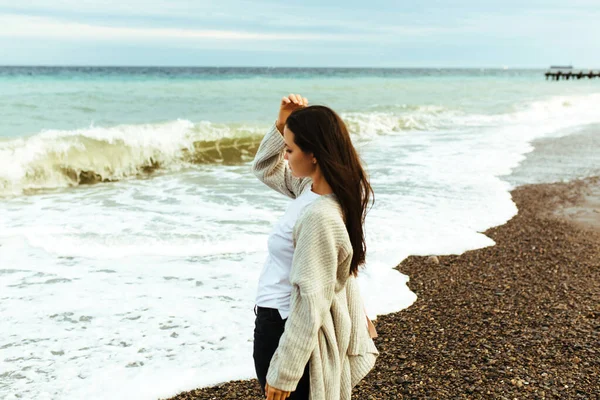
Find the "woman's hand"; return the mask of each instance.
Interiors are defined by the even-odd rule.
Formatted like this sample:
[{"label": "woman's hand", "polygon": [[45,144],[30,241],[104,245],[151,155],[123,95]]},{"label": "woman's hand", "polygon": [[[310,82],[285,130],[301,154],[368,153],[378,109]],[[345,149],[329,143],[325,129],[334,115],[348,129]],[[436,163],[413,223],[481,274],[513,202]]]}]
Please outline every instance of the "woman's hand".
[{"label": "woman's hand", "polygon": [[273,387],[269,386],[268,383],[265,385],[266,399],[269,400],[283,400],[287,399],[290,395],[290,392],[286,391],[282,391]]},{"label": "woman's hand", "polygon": [[308,100],[304,97],[298,94],[291,94],[288,96],[284,96],[281,101],[279,113],[278,118],[276,122],[276,126],[279,132],[283,134],[283,130],[288,117],[294,110],[308,106]]}]

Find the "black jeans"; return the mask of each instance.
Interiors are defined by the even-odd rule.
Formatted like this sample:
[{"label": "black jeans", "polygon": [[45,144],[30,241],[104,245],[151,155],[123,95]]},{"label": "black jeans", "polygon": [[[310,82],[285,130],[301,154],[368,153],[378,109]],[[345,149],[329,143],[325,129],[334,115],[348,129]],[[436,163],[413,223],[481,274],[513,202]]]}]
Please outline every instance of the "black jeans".
[{"label": "black jeans", "polygon": [[[278,346],[280,337],[283,334],[286,320],[282,319],[277,309],[255,306],[255,313],[256,317],[255,322],[253,355],[256,373],[263,395],[265,395],[266,378],[270,362]],[[303,375],[300,380],[295,391],[290,394],[289,400],[309,400],[309,365],[307,362]]]}]

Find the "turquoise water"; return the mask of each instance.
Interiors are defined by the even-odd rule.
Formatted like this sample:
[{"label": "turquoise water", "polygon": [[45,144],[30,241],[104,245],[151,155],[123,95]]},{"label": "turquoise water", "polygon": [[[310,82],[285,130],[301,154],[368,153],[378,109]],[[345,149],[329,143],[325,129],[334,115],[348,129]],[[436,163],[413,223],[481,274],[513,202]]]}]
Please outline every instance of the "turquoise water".
[{"label": "turquoise water", "polygon": [[[377,201],[367,217],[367,265],[359,276],[362,295],[371,318],[408,307],[416,298],[406,285],[407,278],[392,268],[409,255],[454,254],[495,244],[480,232],[509,220],[517,211],[509,192],[514,184],[599,174],[596,147],[600,123],[600,86],[598,81],[545,81],[542,70],[415,70],[111,68],[4,68],[0,68],[0,289],[1,398],[152,399],[174,395],[179,391],[233,379],[253,377],[252,346],[253,308],[257,281],[265,258],[268,233],[290,200],[268,189],[252,175],[250,165],[259,142],[276,117],[281,97],[291,92],[304,94],[311,102],[329,105],[341,114],[366,165]],[[531,157],[536,168],[521,168],[536,145],[546,150]]]},{"label": "turquoise water", "polygon": [[157,123],[182,119],[199,122],[262,124],[273,117],[279,97],[290,92],[302,92],[312,103],[324,103],[340,111],[351,112],[395,112],[401,115],[409,108],[430,105],[468,113],[501,113],[514,111],[527,102],[553,95],[587,93],[598,87],[586,81],[560,82],[545,82],[542,70],[430,70],[360,69],[356,70],[314,69],[260,69],[118,68],[26,68],[4,67],[0,69],[0,108],[3,118],[0,124],[0,137],[12,137],[36,134],[45,129],[71,130],[85,128],[91,125],[104,127],[122,124]]}]

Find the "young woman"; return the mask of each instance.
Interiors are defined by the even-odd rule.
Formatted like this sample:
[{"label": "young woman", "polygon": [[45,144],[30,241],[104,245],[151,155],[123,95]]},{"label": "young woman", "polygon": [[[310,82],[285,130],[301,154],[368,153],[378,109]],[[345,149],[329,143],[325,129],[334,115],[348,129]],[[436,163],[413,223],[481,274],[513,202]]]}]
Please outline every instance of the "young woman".
[{"label": "young woman", "polygon": [[297,399],[326,400],[350,399],[352,388],[373,368],[378,353],[370,334],[356,279],[359,267],[365,261],[364,219],[372,194],[372,190],[344,123],[335,112],[324,106],[308,106],[307,99],[299,95],[291,94],[282,99],[277,120],[262,141],[253,164],[253,171],[260,180],[273,189],[293,199],[269,236],[268,245],[269,254],[260,276],[255,309],[254,350],[253,354],[257,376],[266,398],[270,400]]}]

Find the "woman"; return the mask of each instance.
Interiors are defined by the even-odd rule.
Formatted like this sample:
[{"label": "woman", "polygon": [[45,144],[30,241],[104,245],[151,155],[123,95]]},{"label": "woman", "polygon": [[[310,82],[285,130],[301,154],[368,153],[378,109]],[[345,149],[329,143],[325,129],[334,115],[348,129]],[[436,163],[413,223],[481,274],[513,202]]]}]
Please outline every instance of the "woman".
[{"label": "woman", "polygon": [[308,106],[307,98],[291,94],[281,100],[278,119],[262,141],[253,164],[254,174],[268,186],[294,199],[269,236],[268,245],[269,255],[260,276],[255,309],[254,358],[257,377],[268,400],[298,399],[325,400],[350,399],[352,388],[372,369],[378,353],[367,327],[364,309],[356,280],[359,266],[364,263],[366,250],[363,229],[364,219],[372,191],[344,123],[335,112],[324,106]]}]

